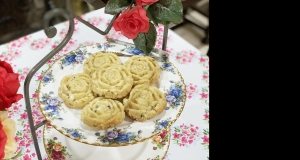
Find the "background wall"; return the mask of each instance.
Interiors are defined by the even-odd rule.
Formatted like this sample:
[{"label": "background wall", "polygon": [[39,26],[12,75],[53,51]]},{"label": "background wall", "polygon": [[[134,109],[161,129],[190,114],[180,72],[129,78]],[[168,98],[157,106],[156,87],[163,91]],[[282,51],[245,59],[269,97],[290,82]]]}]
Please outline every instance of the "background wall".
[{"label": "background wall", "polygon": [[[56,7],[65,8],[65,0],[0,0],[0,44],[2,44],[39,30],[43,28],[42,23],[43,17],[46,11]],[[206,37],[206,34],[204,30],[191,23],[186,23],[180,26],[173,30],[175,32],[194,46],[200,50],[201,50],[205,55],[209,47],[209,43],[203,43],[202,39]],[[183,3],[184,7],[189,6],[195,7],[192,9],[188,8],[186,12],[185,17],[196,24],[204,27],[208,27],[209,5],[208,0],[184,0]],[[106,5],[102,1],[98,0],[94,2],[90,5],[83,0],[71,0],[72,8],[76,15],[80,15],[90,11],[104,7]],[[52,24],[55,24],[65,20],[61,18],[56,18],[51,21]],[[172,29],[175,25],[171,23],[170,28]],[[201,11],[203,13],[193,10],[195,9]],[[102,0],[105,2],[108,0]]]}]

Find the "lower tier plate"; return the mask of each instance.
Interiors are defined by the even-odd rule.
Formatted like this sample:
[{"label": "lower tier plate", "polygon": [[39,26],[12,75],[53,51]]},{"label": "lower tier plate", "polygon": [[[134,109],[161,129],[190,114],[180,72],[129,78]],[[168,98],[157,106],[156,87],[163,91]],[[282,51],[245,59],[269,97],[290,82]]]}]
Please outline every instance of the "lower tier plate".
[{"label": "lower tier plate", "polygon": [[82,143],[78,142],[67,137],[62,134],[55,129],[50,125],[46,124],[44,128],[44,132],[43,137],[44,147],[49,158],[53,160],[162,160],[166,154],[168,150],[170,142],[170,131],[165,131],[149,140],[133,145],[117,147],[107,147],[95,146]]}]

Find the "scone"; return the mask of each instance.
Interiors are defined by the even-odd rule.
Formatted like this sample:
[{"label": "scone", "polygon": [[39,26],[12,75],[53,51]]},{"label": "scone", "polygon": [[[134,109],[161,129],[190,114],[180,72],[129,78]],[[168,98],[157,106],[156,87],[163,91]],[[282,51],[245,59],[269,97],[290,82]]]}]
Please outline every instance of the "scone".
[{"label": "scone", "polygon": [[133,56],[123,64],[130,70],[130,71],[134,80],[134,87],[135,85],[144,84],[152,84],[156,82],[157,82],[160,77],[161,70],[158,64],[153,58],[146,56]]},{"label": "scone", "polygon": [[116,100],[108,99],[106,99],[102,97],[97,97],[99,98],[96,98],[87,105],[83,109],[81,113],[81,119],[83,123],[91,127],[97,127],[101,129],[105,129],[116,126],[117,125],[123,122],[123,121],[125,117],[124,107],[122,103]]},{"label": "scone", "polygon": [[142,122],[152,118],[156,116],[162,112],[165,108],[167,104],[164,94],[157,88],[152,86],[143,84],[144,85],[138,85],[134,87],[130,93],[129,98],[125,98],[124,97],[123,102],[125,109],[125,111],[129,117],[135,120]]},{"label": "scone", "polygon": [[121,65],[109,65],[107,64],[98,69],[93,73],[91,82],[92,86],[92,91],[98,95],[98,96],[107,98],[116,99],[125,97],[131,90],[133,85],[133,79],[131,74],[128,69],[125,66]]},{"label": "scone", "polygon": [[84,72],[90,75],[97,69],[102,67],[103,65],[108,64],[121,64],[120,60],[116,54],[110,52],[106,52],[98,51],[100,52],[96,52],[93,54],[88,58],[86,60],[84,63],[83,70],[84,68]]},{"label": "scone", "polygon": [[78,73],[80,74],[70,75],[66,76],[61,80],[59,89],[58,90],[58,94],[59,96],[67,107],[74,108],[82,108],[92,100],[95,98],[94,94],[91,89],[91,78],[88,74],[82,73]]}]

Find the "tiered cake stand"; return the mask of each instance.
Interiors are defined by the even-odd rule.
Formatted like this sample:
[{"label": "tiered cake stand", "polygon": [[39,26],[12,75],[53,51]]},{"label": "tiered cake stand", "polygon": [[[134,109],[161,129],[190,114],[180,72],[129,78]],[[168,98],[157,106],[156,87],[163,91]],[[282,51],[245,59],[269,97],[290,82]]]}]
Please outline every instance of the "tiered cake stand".
[{"label": "tiered cake stand", "polygon": [[[44,31],[48,38],[52,38],[56,35],[57,31],[55,27],[53,26],[48,26],[51,19],[57,16],[62,16],[67,20],[69,21],[69,28],[66,36],[58,46],[49,53],[30,70],[25,80],[24,85],[24,91],[26,107],[28,114],[28,118],[30,126],[32,136],[37,156],[39,160],[42,160],[42,158],[36,134],[36,130],[40,127],[47,123],[47,120],[45,120],[39,124],[35,125],[34,126],[30,101],[29,90],[30,82],[35,73],[49,60],[57,53],[68,43],[71,38],[74,31],[74,18],[75,18],[90,28],[102,35],[104,35],[108,34],[111,29],[112,26],[115,19],[117,18],[118,14],[114,16],[112,20],[108,26],[105,31],[103,31],[97,28],[73,13],[72,8],[71,10],[70,0],[66,0],[66,7],[67,9],[56,8],[49,11],[45,14],[44,19]],[[164,51],[166,50],[168,30],[168,25],[165,25],[164,28],[163,40],[162,49]],[[91,1],[86,1],[89,2],[93,2]]]}]

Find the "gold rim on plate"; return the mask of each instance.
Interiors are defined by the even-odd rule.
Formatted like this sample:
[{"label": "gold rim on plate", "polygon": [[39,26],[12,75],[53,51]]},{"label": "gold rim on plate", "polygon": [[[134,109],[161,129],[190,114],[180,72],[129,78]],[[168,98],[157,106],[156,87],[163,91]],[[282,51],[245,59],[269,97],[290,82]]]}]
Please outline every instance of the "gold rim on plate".
[{"label": "gold rim on plate", "polygon": [[[47,149],[46,140],[46,128],[48,128],[46,125],[48,124],[46,123],[43,128],[43,143],[46,154],[50,160],[52,160],[50,153],[49,154],[47,150],[46,147]],[[166,156],[170,146],[171,136],[171,131],[170,129],[166,129],[167,131],[168,137],[169,135],[167,146],[165,147],[167,147],[163,156],[161,159],[162,160],[164,160],[165,156]]]}]

